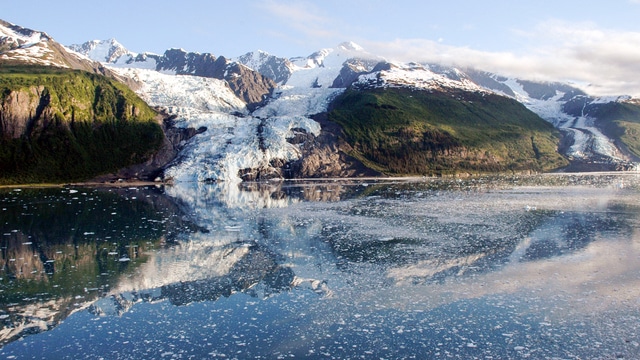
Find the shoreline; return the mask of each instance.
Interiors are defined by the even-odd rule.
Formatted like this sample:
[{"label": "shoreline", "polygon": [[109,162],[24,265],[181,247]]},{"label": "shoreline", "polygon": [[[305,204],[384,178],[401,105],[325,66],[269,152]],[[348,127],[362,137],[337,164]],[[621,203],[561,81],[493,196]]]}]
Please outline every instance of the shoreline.
[{"label": "shoreline", "polygon": [[[466,179],[496,176],[604,176],[608,175],[629,176],[640,176],[640,171],[598,171],[596,172],[553,172],[533,174],[488,174],[468,176],[409,176],[391,177],[387,176],[381,177],[353,177],[309,178],[283,179],[272,179],[260,181],[254,181],[238,182],[237,185],[246,184],[292,183],[314,183],[348,181],[370,181],[374,182],[385,181],[396,181],[411,182],[433,180],[452,179]],[[94,182],[96,181],[60,183],[58,184],[52,183],[22,184],[8,184],[0,185],[0,189],[33,188],[98,187],[110,187],[117,188],[147,186],[173,186],[177,184],[170,182],[161,182],[137,180],[122,180],[124,181],[106,182]],[[212,183],[200,183],[195,181],[186,183],[196,183],[207,185]],[[225,183],[223,180],[217,183]]]}]

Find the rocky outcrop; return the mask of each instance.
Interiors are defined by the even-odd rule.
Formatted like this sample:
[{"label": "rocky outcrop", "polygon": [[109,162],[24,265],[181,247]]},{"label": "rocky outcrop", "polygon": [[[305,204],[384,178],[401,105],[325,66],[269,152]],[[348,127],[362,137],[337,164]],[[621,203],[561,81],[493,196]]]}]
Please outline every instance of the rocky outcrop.
[{"label": "rocky outcrop", "polygon": [[272,159],[269,163],[257,168],[247,168],[239,170],[237,176],[243,181],[262,181],[276,179],[332,178],[361,177],[373,177],[382,175],[382,173],[368,168],[359,160],[350,155],[354,150],[343,138],[341,127],[334,123],[328,121],[326,112],[311,117],[321,125],[321,132],[317,137],[301,128],[295,128],[291,129],[293,136],[287,138],[287,142],[297,147],[299,152],[298,160],[286,161],[282,159]]},{"label": "rocky outcrop", "polygon": [[161,71],[174,71],[178,74],[187,74],[200,76],[220,78],[222,74],[219,64],[216,63],[216,57],[208,53],[203,54],[188,52],[182,49],[169,49],[161,56],[155,56],[157,64],[156,70]]},{"label": "rocky outcrop", "polygon": [[279,84],[285,84],[293,72],[294,67],[290,60],[272,55],[262,51],[257,51],[255,52],[250,52],[237,58],[237,62],[241,63],[267,77]]},{"label": "rocky outcrop", "polygon": [[275,87],[275,83],[270,79],[250,69],[243,65],[236,63],[231,63],[226,68],[226,75],[224,79],[228,82],[229,86],[234,92],[239,97],[245,101],[249,110],[252,110],[265,102]]},{"label": "rocky outcrop", "polygon": [[[27,129],[32,123],[33,118],[40,118],[51,98],[42,95],[44,88],[43,86],[35,86],[28,88],[9,92],[2,100],[0,104],[0,138],[5,139],[15,139],[19,138],[27,133]],[[49,116],[44,114],[45,118]]]},{"label": "rocky outcrop", "polygon": [[380,176],[381,173],[364,166],[362,162],[350,155],[354,149],[340,136],[342,131],[340,126],[327,120],[327,115],[325,113],[314,116],[314,120],[320,122],[322,129],[320,135],[316,137],[299,130],[295,136],[288,141],[299,144],[302,153],[299,159],[282,165],[282,173],[284,178],[320,178],[343,177],[366,177]]},{"label": "rocky outcrop", "polygon": [[376,60],[367,60],[354,58],[346,61],[341,69],[339,74],[334,81],[331,87],[336,88],[347,88],[357,80],[360,75],[368,73],[374,70],[378,65],[386,63]]},{"label": "rocky outcrop", "polygon": [[179,75],[192,75],[226,80],[232,90],[237,96],[245,101],[249,110],[252,110],[261,105],[271,94],[276,85],[275,81],[237,62],[233,62],[222,56],[216,58],[214,55],[207,53],[202,54],[198,53],[187,52],[181,49],[170,49],[165,52],[163,56],[146,54],[145,59],[149,57],[154,58],[157,64],[156,71],[174,71]]}]

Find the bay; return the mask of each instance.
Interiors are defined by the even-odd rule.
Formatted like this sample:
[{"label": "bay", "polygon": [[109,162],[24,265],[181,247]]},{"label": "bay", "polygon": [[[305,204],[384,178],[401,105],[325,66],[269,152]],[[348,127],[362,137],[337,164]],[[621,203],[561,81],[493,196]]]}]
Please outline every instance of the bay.
[{"label": "bay", "polygon": [[558,174],[450,179],[398,179],[336,180],[234,184],[179,184],[163,187],[0,189],[0,357],[18,359],[81,358],[127,359],[152,358],[529,358],[640,358],[640,177],[634,173]]}]

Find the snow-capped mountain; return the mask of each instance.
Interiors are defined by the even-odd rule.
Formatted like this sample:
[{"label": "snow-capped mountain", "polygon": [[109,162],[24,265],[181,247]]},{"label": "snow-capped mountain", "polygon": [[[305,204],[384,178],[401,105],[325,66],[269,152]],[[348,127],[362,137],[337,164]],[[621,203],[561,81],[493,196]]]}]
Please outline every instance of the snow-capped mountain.
[{"label": "snow-capped mountain", "polygon": [[[136,84],[136,92],[152,105],[163,108],[172,116],[176,127],[200,129],[198,134],[184,143],[180,155],[165,170],[165,175],[177,181],[237,181],[250,179],[295,176],[293,168],[305,168],[304,176],[342,176],[356,173],[351,165],[330,166],[332,162],[342,162],[349,150],[329,143],[338,139],[334,130],[329,131],[320,114],[325,113],[333,100],[347,89],[404,88],[430,92],[460,91],[483,94],[499,94],[516,100],[561,130],[566,135],[562,152],[582,163],[600,162],[602,169],[633,168],[632,160],[637,160],[626,148],[610,138],[598,120],[598,109],[607,104],[624,104],[629,98],[594,98],[568,84],[535,82],[506,77],[471,69],[460,69],[434,64],[406,63],[391,62],[367,52],[355,43],[345,42],[333,48],[325,48],[305,57],[286,59],[260,51],[248,53],[235,59],[191,52],[181,49],[168,49],[163,55],[131,52],[115,40],[93,41],[67,48],[59,45],[44,33],[21,28],[8,23],[0,23],[0,61],[22,61],[48,65],[82,68],[63,63],[71,58],[83,64],[99,62],[120,78]],[[56,62],[58,53],[64,53],[63,62]],[[318,142],[321,137],[330,133],[334,136]]]},{"label": "snow-capped mountain", "polygon": [[136,57],[139,54],[132,53],[121,44],[114,39],[110,39],[105,41],[97,40],[90,41],[80,45],[76,44],[68,46],[69,48],[77,52],[85,55],[94,60],[106,63],[115,64],[119,62],[125,62]]},{"label": "snow-capped mountain", "polygon": [[288,59],[275,56],[263,51],[259,50],[258,51],[250,52],[243,55],[234,60],[250,68],[255,70],[279,84],[282,84],[286,82],[295,70],[294,64]]},{"label": "snow-capped mountain", "polygon": [[[584,162],[596,160],[610,165],[627,164],[631,159],[597,128],[588,114],[576,114],[568,109],[577,99],[596,104],[606,100],[587,97],[585,93],[567,84],[546,84],[509,78],[470,69],[458,69],[434,64],[394,63],[368,53],[358,45],[350,42],[340,44],[334,48],[325,48],[306,57],[285,59],[260,51],[248,53],[232,61],[206,54],[189,53],[181,49],[170,49],[162,56],[147,54],[144,58],[121,49],[116,41],[110,41],[109,51],[94,51],[92,56],[120,53],[124,55],[117,59],[110,58],[114,67],[154,68],[147,65],[154,63],[156,72],[119,72],[145,84],[138,93],[153,105],[168,107],[171,113],[179,117],[178,127],[207,127],[208,131],[192,139],[179,158],[166,172],[167,176],[179,181],[230,180],[263,178],[284,176],[281,166],[299,160],[304,155],[301,144],[292,144],[292,140],[301,131],[316,137],[320,134],[321,125],[312,119],[314,115],[325,112],[332,100],[350,86],[357,88],[388,87],[403,87],[433,91],[461,90],[473,92],[497,93],[515,99],[565,133],[571,144],[564,149],[567,155]],[[158,86],[159,72],[223,78],[215,64],[222,59],[224,63],[253,69],[278,84],[265,104],[254,110],[239,107],[219,92],[211,92],[207,100],[195,89],[198,85],[180,86]],[[235,107],[224,109],[214,106],[204,110],[201,105],[195,111],[192,105],[196,103],[233,103]],[[194,82],[193,78],[177,77],[175,81]],[[622,102],[625,98],[607,100]]]},{"label": "snow-capped mountain", "polygon": [[359,76],[353,84],[356,88],[384,88],[388,87],[411,88],[421,90],[434,90],[436,89],[445,91],[449,89],[463,90],[473,92],[490,92],[489,90],[475,83],[465,76],[457,69],[452,69],[453,76],[446,74],[439,74],[433,71],[427,66],[416,63],[403,64],[395,63],[385,63],[379,65],[376,70]]},{"label": "snow-capped mountain", "polygon": [[222,56],[217,57],[209,53],[200,53],[188,52],[183,49],[167,49],[163,55],[154,54],[147,52],[139,54],[128,50],[114,39],[103,41],[94,40],[78,45],[70,45],[73,49],[94,60],[99,61],[112,68],[127,68],[150,69],[166,74],[179,75],[190,75],[224,80],[235,93],[246,102],[249,108],[254,108],[262,103],[275,87],[275,82],[268,77],[245,66],[238,62],[232,61]]},{"label": "snow-capped mountain", "polygon": [[[137,91],[150,105],[164,108],[167,112],[175,117],[175,126],[183,128],[207,128],[205,132],[191,139],[177,159],[166,169],[165,176],[177,182],[204,181],[235,181],[260,178],[284,177],[282,165],[299,160],[302,154],[302,143],[296,143],[295,138],[320,135],[321,125],[310,117],[327,110],[330,100],[342,92],[345,88],[332,88],[335,79],[342,70],[344,61],[361,52],[366,59],[372,57],[356,47],[342,44],[335,49],[326,49],[296,64],[286,61],[279,61],[265,53],[252,59],[264,61],[262,69],[272,68],[272,64],[284,64],[291,72],[274,91],[268,102],[251,113],[247,106],[249,102],[234,91],[228,79],[239,78],[237,73],[225,71],[222,75],[213,73],[221,71],[214,65],[219,61],[236,68],[243,69],[247,67],[236,62],[229,62],[223,57],[216,58],[209,54],[201,56],[175,49],[169,50],[161,57],[155,57],[156,70],[150,70],[136,61],[126,64],[119,60],[109,66],[120,75],[140,84]],[[205,64],[207,56],[214,67],[189,67],[194,64]],[[98,56],[112,52],[102,50],[92,52]],[[209,71],[210,77],[196,76],[204,71]],[[373,68],[362,65],[360,70],[369,72]],[[194,73],[197,75],[185,75],[180,72],[186,69],[185,73]],[[254,61],[253,66],[260,66],[260,62]],[[198,57],[200,62],[188,61]]]},{"label": "snow-capped mountain", "polygon": [[516,99],[544,119],[550,122],[564,133],[566,146],[562,149],[565,154],[578,162],[588,162],[601,164],[601,169],[621,168],[626,169],[635,169],[639,166],[635,164],[639,159],[629,152],[624,150],[612,139],[603,133],[602,129],[597,125],[600,121],[597,114],[599,107],[609,104],[624,104],[632,99],[628,96],[604,97],[596,97],[590,96],[576,87],[562,83],[544,83],[504,77],[493,74],[470,71],[471,78],[478,83],[483,84],[486,88]]},{"label": "snow-capped mountain", "polygon": [[9,65],[14,64],[26,64],[85,70],[86,71],[104,74],[107,72],[101,64],[63,46],[55,41],[46,33],[29,29],[1,20],[0,21],[0,63]]}]

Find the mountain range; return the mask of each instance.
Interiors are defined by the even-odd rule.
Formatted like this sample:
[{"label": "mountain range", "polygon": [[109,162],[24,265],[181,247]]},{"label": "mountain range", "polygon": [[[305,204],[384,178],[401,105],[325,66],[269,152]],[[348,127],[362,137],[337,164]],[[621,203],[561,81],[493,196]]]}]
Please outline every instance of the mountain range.
[{"label": "mountain range", "polygon": [[[570,84],[541,82],[512,78],[476,69],[463,69],[437,64],[393,62],[367,52],[357,44],[346,42],[303,57],[283,58],[257,50],[235,58],[170,49],[161,54],[131,52],[114,39],[62,46],[45,33],[1,21],[0,29],[0,78],[20,74],[45,78],[52,72],[76,70],[105,77],[128,86],[164,119],[158,121],[165,133],[164,145],[156,146],[144,155],[146,165],[129,172],[109,170],[113,176],[159,177],[176,182],[253,180],[279,178],[412,175],[475,174],[494,172],[637,170],[640,153],[640,102],[627,96],[595,97]],[[54,106],[42,98],[43,88],[33,85],[25,91],[40,100],[16,109],[15,100],[19,85],[4,82],[0,106],[0,130],[3,141],[33,138],[33,125],[16,130],[15,122],[19,117],[24,124],[51,123],[37,107]],[[71,107],[59,110],[58,123],[73,123]],[[106,169],[100,169],[94,175],[104,174]]]}]

